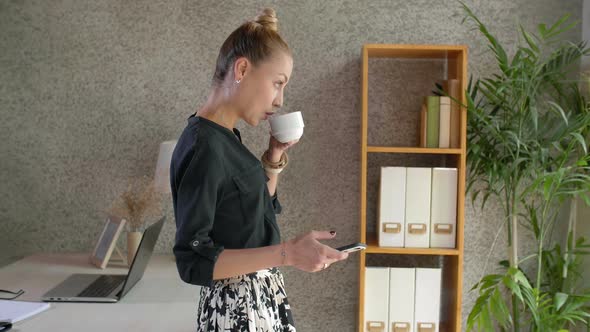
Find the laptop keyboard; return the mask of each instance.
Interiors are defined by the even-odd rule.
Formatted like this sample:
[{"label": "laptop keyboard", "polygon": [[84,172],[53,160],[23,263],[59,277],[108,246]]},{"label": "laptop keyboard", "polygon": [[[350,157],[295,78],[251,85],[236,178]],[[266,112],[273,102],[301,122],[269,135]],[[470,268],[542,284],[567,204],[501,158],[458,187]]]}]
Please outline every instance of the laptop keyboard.
[{"label": "laptop keyboard", "polygon": [[115,275],[102,275],[91,284],[78,295],[78,297],[104,297],[108,296],[111,292],[124,282],[126,276],[124,275],[119,276]]}]

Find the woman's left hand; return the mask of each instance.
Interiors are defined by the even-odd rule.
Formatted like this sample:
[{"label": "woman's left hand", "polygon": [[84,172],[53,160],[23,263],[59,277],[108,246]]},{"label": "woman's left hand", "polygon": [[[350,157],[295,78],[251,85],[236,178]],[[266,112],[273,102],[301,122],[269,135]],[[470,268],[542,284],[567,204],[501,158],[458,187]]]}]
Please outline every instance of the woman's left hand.
[{"label": "woman's left hand", "polygon": [[299,139],[291,141],[284,143],[282,143],[275,138],[271,133],[269,141],[269,146],[268,151],[271,161],[276,162],[280,159],[284,151],[285,151],[297,143],[298,143]]}]

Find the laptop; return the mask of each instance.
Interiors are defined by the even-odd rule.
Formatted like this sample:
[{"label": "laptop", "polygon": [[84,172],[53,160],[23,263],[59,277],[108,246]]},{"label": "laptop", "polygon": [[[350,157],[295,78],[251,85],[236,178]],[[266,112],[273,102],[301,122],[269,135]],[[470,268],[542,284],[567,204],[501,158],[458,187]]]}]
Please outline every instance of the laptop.
[{"label": "laptop", "polygon": [[98,274],[73,274],[61,283],[43,295],[41,299],[47,302],[101,302],[112,303],[117,302],[130,291],[142,277],[147,266],[164,223],[165,215],[157,222],[150,226],[145,230],[137,251],[127,275],[118,274],[114,275]]}]

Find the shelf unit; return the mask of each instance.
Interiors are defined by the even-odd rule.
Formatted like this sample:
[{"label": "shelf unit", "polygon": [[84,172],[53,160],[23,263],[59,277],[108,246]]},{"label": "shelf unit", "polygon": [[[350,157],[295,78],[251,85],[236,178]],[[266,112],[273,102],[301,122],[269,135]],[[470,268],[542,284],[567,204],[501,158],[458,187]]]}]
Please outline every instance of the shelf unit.
[{"label": "shelf unit", "polygon": [[[440,260],[442,267],[442,284],[440,326],[439,332],[461,331],[461,306],[464,246],[464,213],[466,161],[466,111],[461,109],[460,126],[460,148],[441,149],[435,148],[423,148],[411,146],[377,146],[368,144],[369,124],[369,59],[378,58],[387,58],[402,61],[414,61],[431,60],[444,62],[443,79],[459,79],[461,91],[465,91],[467,79],[467,47],[463,45],[412,45],[390,44],[365,44],[362,51],[362,118],[361,147],[361,192],[360,233],[361,241],[367,244],[367,250],[360,252],[359,277],[359,297],[358,332],[368,331],[364,325],[365,284],[365,268],[371,255],[403,255],[407,257],[428,257]],[[393,155],[429,156],[439,158],[449,158],[442,166],[458,168],[456,249],[418,248],[401,248],[379,247],[376,234],[367,232],[367,190],[368,182],[367,177],[369,156],[382,154]],[[415,107],[417,116],[421,107],[418,103]],[[464,94],[461,102],[466,103]],[[372,218],[369,223],[377,223]],[[420,116],[415,117],[417,123]],[[404,166],[414,166],[412,163]],[[375,203],[370,201],[372,207]],[[390,331],[388,326],[386,331]]]}]

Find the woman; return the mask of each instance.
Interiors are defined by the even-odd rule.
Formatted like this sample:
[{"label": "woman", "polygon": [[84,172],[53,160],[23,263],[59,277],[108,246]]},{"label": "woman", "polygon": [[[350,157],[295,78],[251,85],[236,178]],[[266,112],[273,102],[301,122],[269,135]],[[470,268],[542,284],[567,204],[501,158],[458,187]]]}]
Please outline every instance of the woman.
[{"label": "woman", "polygon": [[278,175],[288,163],[286,150],[298,142],[281,143],[271,136],[268,149],[261,157],[262,162],[242,144],[240,133],[234,126],[240,118],[253,127],[270,117],[283,104],[283,93],[292,71],[292,56],[288,46],[277,32],[277,19],[273,9],[266,9],[255,20],[244,23],[229,36],[221,47],[208,100],[197,112],[188,118],[188,124],[179,138],[171,161],[171,183],[177,230],[174,252],[180,277],[185,282],[203,286],[198,311],[198,331],[296,331],[285,291],[282,274],[276,267],[293,266],[303,271],[314,272],[325,269],[335,262],[347,258],[347,254],[320,243],[319,240],[334,239],[335,232],[313,231],[282,243],[275,215],[282,211],[276,192]]}]

